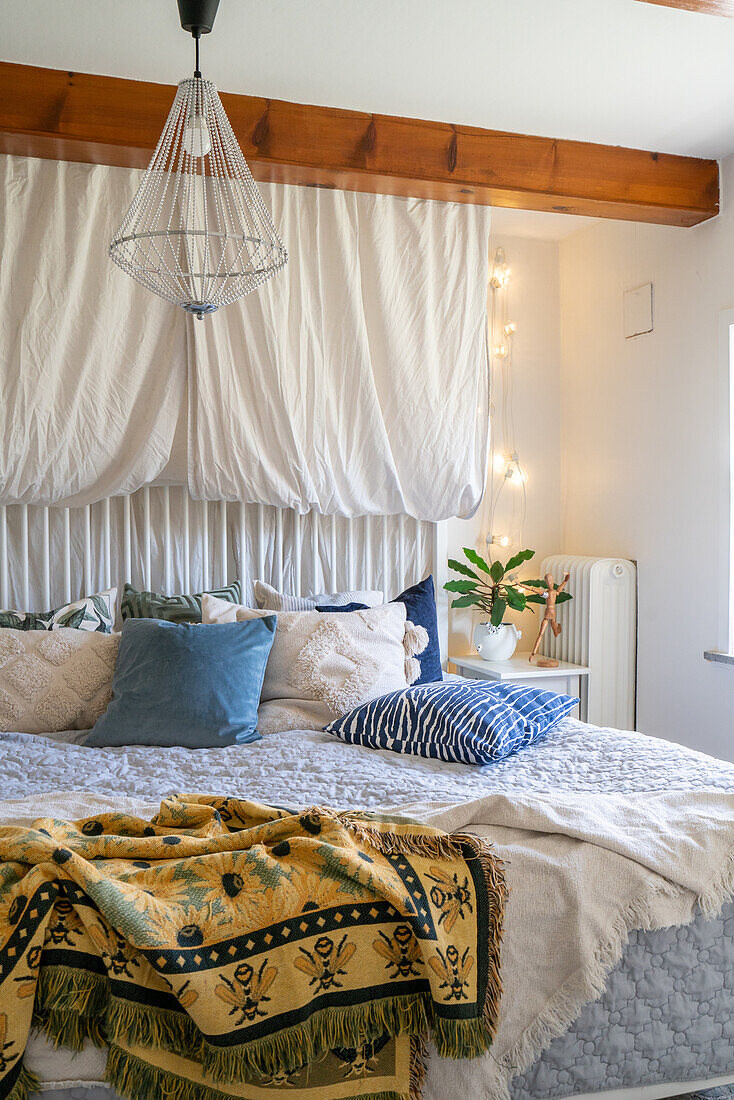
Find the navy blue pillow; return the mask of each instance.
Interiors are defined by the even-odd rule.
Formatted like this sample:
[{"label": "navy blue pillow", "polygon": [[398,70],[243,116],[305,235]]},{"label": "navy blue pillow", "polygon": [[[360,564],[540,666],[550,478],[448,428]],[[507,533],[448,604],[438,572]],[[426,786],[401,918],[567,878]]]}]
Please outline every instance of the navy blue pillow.
[{"label": "navy blue pillow", "polygon": [[315,610],[322,613],[330,613],[351,612],[365,610],[369,610],[369,605],[356,602],[343,605],[324,605],[316,606]]},{"label": "navy blue pillow", "polygon": [[325,731],[351,744],[467,764],[486,764],[498,761],[539,740],[578,703],[577,699],[539,689],[484,681],[453,681],[415,686],[371,700],[325,727]]},{"label": "navy blue pillow", "polygon": [[[420,665],[421,673],[414,686],[442,680],[442,673],[435,593],[433,577],[428,577],[407,589],[391,602],[402,602],[406,608],[406,618],[415,625],[425,627],[429,640],[426,649],[416,657]],[[315,608],[321,612],[340,612],[364,610],[366,606],[359,604],[350,604],[340,607],[324,605]]]},{"label": "navy blue pillow", "polygon": [[178,624],[156,619],[131,619],[124,621],[113,683],[113,697],[108,708],[94,726],[85,744],[95,747],[134,745],[210,747],[250,742],[261,739],[257,729],[257,712],[268,655],[272,646],[277,619],[274,615],[246,621],[220,624]]},{"label": "navy blue pillow", "polygon": [[427,632],[429,640],[426,649],[417,656],[421,669],[421,675],[412,687],[442,680],[442,671],[435,594],[433,578],[430,574],[428,577],[407,589],[392,602],[401,602],[406,606],[406,618],[415,625],[424,627]]}]

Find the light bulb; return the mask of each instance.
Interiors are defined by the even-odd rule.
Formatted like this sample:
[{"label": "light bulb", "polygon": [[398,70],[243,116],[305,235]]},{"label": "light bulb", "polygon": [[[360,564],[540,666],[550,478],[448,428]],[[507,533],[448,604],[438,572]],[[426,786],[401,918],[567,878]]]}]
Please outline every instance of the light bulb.
[{"label": "light bulb", "polygon": [[499,473],[504,472],[508,465],[509,461],[506,455],[500,454],[495,454],[493,462],[494,470]]},{"label": "light bulb", "polygon": [[515,333],[516,329],[516,323],[509,321],[504,325],[504,334],[508,337]]},{"label": "light bulb", "polygon": [[527,476],[520,466],[518,454],[513,453],[507,462],[504,475],[506,480],[511,484],[519,487],[527,480]]},{"label": "light bulb", "polygon": [[491,544],[497,545],[504,549],[508,548],[511,544],[511,538],[507,535],[492,535],[490,540]]},{"label": "light bulb", "polygon": [[495,253],[490,281],[490,286],[494,289],[501,289],[505,287],[509,281],[510,275],[510,269],[506,261],[506,257],[502,248],[498,248]]},{"label": "light bulb", "polygon": [[209,154],[211,150],[211,138],[209,130],[201,115],[195,115],[186,123],[182,137],[182,144],[185,151],[192,157],[200,158]]},{"label": "light bulb", "polygon": [[501,359],[507,357],[509,353],[509,348],[505,343],[497,345],[493,348],[493,354],[495,358],[499,358]]}]

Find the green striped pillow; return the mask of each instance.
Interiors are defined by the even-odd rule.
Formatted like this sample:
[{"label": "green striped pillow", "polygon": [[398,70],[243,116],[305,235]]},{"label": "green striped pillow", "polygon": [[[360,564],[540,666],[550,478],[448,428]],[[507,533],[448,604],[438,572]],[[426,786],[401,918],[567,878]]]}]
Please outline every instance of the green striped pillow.
[{"label": "green striped pillow", "polygon": [[[143,618],[164,620],[175,623],[202,623],[201,597],[204,593],[191,594],[178,594],[170,596],[148,591],[138,591],[132,585],[125,583],[121,604],[122,620]],[[242,604],[241,584],[238,580],[221,589],[207,591],[205,594],[236,604]]]}]

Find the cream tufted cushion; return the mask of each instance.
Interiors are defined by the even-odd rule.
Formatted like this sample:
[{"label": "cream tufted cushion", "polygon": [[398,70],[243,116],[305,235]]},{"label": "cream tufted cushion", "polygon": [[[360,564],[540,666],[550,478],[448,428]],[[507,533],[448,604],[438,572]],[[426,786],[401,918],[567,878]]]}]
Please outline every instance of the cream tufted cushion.
[{"label": "cream tufted cushion", "polygon": [[[406,675],[406,609],[398,602],[351,613],[321,613],[313,611],[283,611],[277,613],[277,630],[265,673],[258,723],[260,733],[279,732],[288,729],[318,729],[367,700],[408,686]],[[202,599],[203,622],[208,623],[245,620],[271,613],[233,604],[205,595]]]},{"label": "cream tufted cushion", "polygon": [[0,629],[0,730],[4,732],[47,733],[73,729],[90,729],[106,708],[111,697],[112,681],[119,640],[119,634],[107,634],[62,627],[53,631]]}]

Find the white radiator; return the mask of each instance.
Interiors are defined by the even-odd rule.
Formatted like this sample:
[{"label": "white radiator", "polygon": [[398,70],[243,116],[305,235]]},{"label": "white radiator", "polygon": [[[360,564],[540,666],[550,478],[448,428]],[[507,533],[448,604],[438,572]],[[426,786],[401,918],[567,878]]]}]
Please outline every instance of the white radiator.
[{"label": "white radiator", "polygon": [[627,559],[556,555],[542,561],[540,576],[551,572],[558,583],[566,572],[571,574],[567,589],[574,598],[558,607],[558,619],[563,629],[557,640],[548,630],[543,641],[543,651],[547,656],[587,666],[591,669],[589,677],[582,677],[580,716],[591,724],[631,730],[635,728],[637,610],[636,565]]}]

